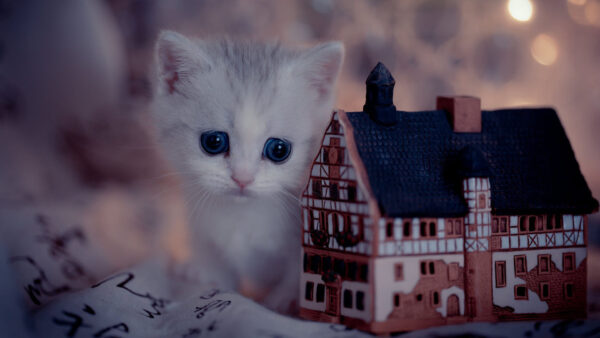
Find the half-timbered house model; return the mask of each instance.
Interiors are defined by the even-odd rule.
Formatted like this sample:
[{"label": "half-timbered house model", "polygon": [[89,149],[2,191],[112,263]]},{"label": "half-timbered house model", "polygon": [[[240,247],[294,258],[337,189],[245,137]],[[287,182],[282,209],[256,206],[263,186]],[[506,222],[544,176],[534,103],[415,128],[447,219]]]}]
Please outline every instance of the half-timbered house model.
[{"label": "half-timbered house model", "polygon": [[397,112],[392,100],[394,80],[386,67],[379,63],[367,78],[367,100],[362,112],[335,112],[325,133],[320,151],[314,162],[309,182],[302,198],[303,232],[303,270],[301,274],[301,316],[308,319],[339,323],[376,333],[387,333],[469,321],[490,321],[582,317],[586,316],[586,274],[587,214],[599,209],[581,173],[568,139],[554,110],[546,108],[481,111],[479,99],[470,97],[439,97],[436,111]]}]

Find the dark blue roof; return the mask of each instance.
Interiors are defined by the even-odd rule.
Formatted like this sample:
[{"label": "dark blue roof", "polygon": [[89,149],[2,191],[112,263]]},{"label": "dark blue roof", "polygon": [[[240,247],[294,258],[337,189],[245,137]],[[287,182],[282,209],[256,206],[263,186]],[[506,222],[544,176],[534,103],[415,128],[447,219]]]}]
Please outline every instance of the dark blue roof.
[{"label": "dark blue roof", "polygon": [[421,216],[442,217],[463,216],[468,210],[462,191],[462,177],[471,175],[478,176],[489,174],[492,192],[492,212],[496,214],[560,213],[579,214],[591,213],[598,208],[598,203],[593,197],[582,175],[569,142],[555,111],[548,108],[534,109],[512,109],[492,111],[482,111],[482,133],[454,133],[444,111],[398,112],[401,116],[397,125],[384,126],[373,121],[364,112],[348,113],[359,153],[366,168],[370,183],[383,215],[413,217]]}]

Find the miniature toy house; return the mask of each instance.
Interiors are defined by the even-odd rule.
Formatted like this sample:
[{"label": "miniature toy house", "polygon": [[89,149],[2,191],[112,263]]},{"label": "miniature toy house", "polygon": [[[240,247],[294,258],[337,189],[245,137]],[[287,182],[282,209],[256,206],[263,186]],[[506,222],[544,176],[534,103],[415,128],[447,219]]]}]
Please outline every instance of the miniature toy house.
[{"label": "miniature toy house", "polygon": [[490,321],[582,317],[586,316],[586,272],[587,214],[599,209],[580,171],[569,142],[555,111],[547,108],[481,111],[479,99],[470,97],[439,97],[436,111],[409,112],[397,111],[392,101],[394,81],[386,67],[379,63],[367,78],[367,100],[362,112],[335,112],[325,133],[320,151],[313,164],[310,179],[302,198],[303,236],[303,270],[301,274],[301,316],[307,319],[339,323],[376,333],[387,333],[469,321]]}]

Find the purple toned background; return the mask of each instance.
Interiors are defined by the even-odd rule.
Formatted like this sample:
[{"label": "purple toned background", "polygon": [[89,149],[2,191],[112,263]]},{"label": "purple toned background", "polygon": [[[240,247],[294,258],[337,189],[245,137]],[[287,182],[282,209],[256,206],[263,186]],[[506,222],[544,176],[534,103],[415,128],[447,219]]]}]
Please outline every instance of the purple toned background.
[{"label": "purple toned background", "polygon": [[[227,36],[260,40],[277,40],[290,45],[308,45],[329,40],[344,41],[347,56],[340,81],[337,107],[349,111],[360,110],[364,101],[364,79],[378,60],[386,64],[396,78],[395,105],[402,110],[433,110],[436,95],[473,95],[481,98],[484,109],[524,106],[551,106],[556,108],[593,195],[600,198],[600,0],[514,1],[513,13],[508,8],[508,1],[394,1],[390,0],[354,1],[312,0],[308,1],[118,0],[90,1],[0,0],[0,210],[54,204],[78,209],[78,217],[92,222],[105,242],[115,246],[113,268],[131,263],[160,246],[180,248],[185,219],[175,177],[154,149],[147,105],[151,97],[151,68],[154,41],[160,29],[171,29],[203,38]],[[589,242],[600,246],[600,214],[590,216]],[[590,259],[590,289],[600,292],[598,261]],[[532,4],[532,16],[527,20],[527,5]],[[598,257],[592,247],[590,256]]]}]

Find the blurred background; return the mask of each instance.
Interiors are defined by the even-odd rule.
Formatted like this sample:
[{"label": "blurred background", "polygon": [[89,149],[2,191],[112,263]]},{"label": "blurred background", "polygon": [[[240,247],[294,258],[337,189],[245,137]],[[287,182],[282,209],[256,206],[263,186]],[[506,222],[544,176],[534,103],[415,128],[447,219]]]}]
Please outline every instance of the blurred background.
[{"label": "blurred background", "polygon": [[[266,0],[102,0],[94,1],[0,0],[0,203],[2,227],[17,235],[27,217],[14,217],[14,211],[25,209],[56,223],[84,223],[104,244],[114,247],[106,261],[106,271],[129,264],[163,245],[178,247],[185,219],[175,177],[162,160],[153,143],[148,104],[152,96],[153,43],[161,29],[170,29],[201,38],[228,36],[245,39],[278,40],[288,45],[301,46],[337,39],[345,44],[347,54],[339,86],[337,107],[350,111],[363,109],[366,76],[379,60],[391,70],[396,80],[395,105],[400,110],[434,110],[436,95],[473,95],[481,98],[484,109],[524,106],[551,106],[556,108],[586,179],[596,198],[600,198],[600,0],[513,0],[463,1],[441,0],[404,1]],[[600,216],[591,215],[589,241],[600,246]],[[600,280],[597,269],[590,268],[590,281]]]}]

